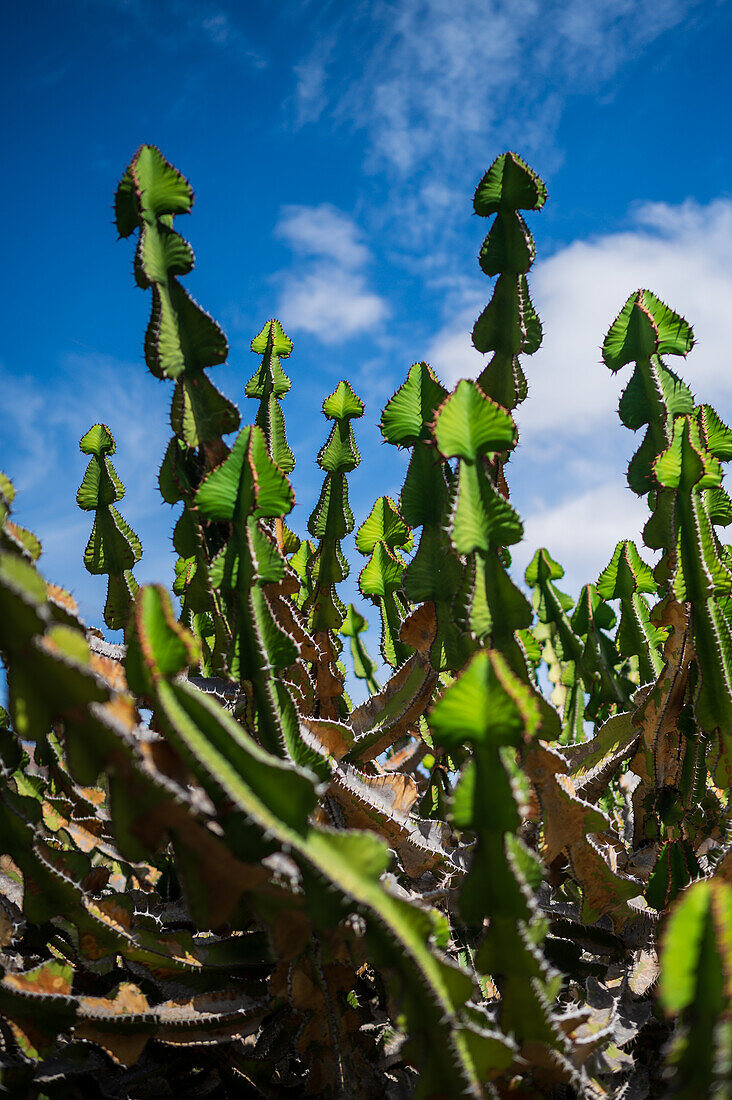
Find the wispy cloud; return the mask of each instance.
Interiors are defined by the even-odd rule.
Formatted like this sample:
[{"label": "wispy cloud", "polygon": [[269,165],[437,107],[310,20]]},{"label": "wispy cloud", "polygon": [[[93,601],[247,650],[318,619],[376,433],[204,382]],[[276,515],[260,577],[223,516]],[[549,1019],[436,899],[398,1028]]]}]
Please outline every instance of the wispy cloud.
[{"label": "wispy cloud", "polygon": [[[350,53],[355,70],[347,85],[325,82],[334,115],[362,127],[368,135],[371,162],[409,176],[437,159],[457,165],[485,149],[486,142],[518,141],[528,152],[551,141],[560,116],[565,91],[593,90],[652,40],[689,17],[699,0],[656,0],[652,16],[634,0],[447,0],[403,0],[399,5],[379,0],[366,6],[351,6],[341,20],[338,32],[344,40],[359,42],[360,50]],[[317,83],[319,103],[326,74],[315,47],[310,60],[299,66],[310,78],[300,83],[303,100],[312,96],[312,86]]]},{"label": "wispy cloud", "polygon": [[295,117],[294,121],[297,128],[311,122],[316,122],[327,107],[328,97],[326,88],[328,77],[328,65],[331,59],[335,45],[335,38],[332,34],[323,37],[319,36],[318,42],[306,59],[294,67],[294,74],[296,78],[296,85],[293,98]]},{"label": "wispy cloud", "polygon": [[124,362],[109,356],[91,352],[67,355],[55,375],[43,382],[0,369],[0,387],[5,408],[13,411],[0,442],[0,467],[14,482],[17,493],[14,509],[17,521],[37,533],[45,549],[39,566],[46,577],[73,591],[87,620],[99,624],[105,594],[104,579],[87,575],[82,562],[83,550],[92,528],[92,515],[79,510],[74,499],[88,460],[78,449],[78,441],[94,422],[107,423],[118,445],[113,461],[127,490],[119,509],[142,538],[145,553],[135,572],[139,579],[170,583],[174,556],[169,540],[172,511],[162,504],[156,483],[158,467],[170,433],[168,417],[170,390],[150,376],[142,364]]},{"label": "wispy cloud", "polygon": [[[75,444],[94,422],[106,422],[116,439],[120,462],[125,464],[133,481],[148,463],[151,443],[166,442],[166,401],[162,386],[146,374],[145,367],[91,351],[84,353],[70,353],[64,357],[59,371],[42,383],[30,377],[2,372],[2,390],[5,403],[13,410],[13,432],[5,437],[2,458],[19,491],[33,493],[50,485],[57,486],[59,474],[65,474],[76,464],[81,470],[85,461]],[[74,440],[69,454],[69,439]]]},{"label": "wispy cloud", "polygon": [[310,333],[328,346],[370,330],[376,330],[389,313],[388,302],[368,286],[364,270],[371,258],[359,227],[346,213],[329,204],[317,206],[284,206],[275,231],[277,236],[286,241],[298,257],[297,269],[281,274],[278,278],[280,286],[279,313],[286,327]]},{"label": "wispy cloud", "polygon": [[203,44],[232,54],[237,59],[256,69],[266,67],[267,61],[260,49],[255,48],[252,38],[243,30],[237,9],[227,5],[198,3],[193,0],[156,0],[155,4],[144,0],[86,0],[89,5],[98,8],[102,6],[115,13],[133,29],[154,40],[156,46],[172,51],[192,46],[198,48]]}]

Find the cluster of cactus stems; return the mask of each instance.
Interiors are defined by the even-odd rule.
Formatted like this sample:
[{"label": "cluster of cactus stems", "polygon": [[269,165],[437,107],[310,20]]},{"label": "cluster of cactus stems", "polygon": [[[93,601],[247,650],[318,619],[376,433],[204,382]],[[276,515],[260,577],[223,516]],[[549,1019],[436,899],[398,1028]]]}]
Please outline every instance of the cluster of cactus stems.
[{"label": "cluster of cactus stems", "polygon": [[[477,381],[461,380],[449,394],[426,362],[415,363],[380,415],[384,440],[412,452],[400,498],[379,497],[358,528],[349,504],[347,475],[361,462],[355,432],[365,406],[345,380],[322,403],[330,432],[317,457],[324,484],[302,541],[289,527],[294,462],[280,402],[292,385],[282,366],[294,347],[277,319],[267,322],[250,346],[261,361],[243,392],[259,404],[253,424],[239,428],[239,412],[204,373],[228,357],[224,334],[179,282],[193,268],[193,251],[173,225],[194,201],[188,181],[152,146],[142,146],[119,183],[115,207],[120,237],[138,233],[134,278],[153,298],[144,356],[155,377],[172,380],[171,439],[159,471],[160,494],[182,510],[174,529],[176,609],[162,585],[137,586],[132,570],[143,548],[115,506],[125,492],[110,460],[116,445],[108,427],[95,423],[79,443],[89,462],[76,501],[95,518],[83,563],[109,579],[104,621],[125,643],[112,644],[82,622],[72,596],[41,577],[38,539],[12,522],[13,484],[0,474],[0,654],[7,672],[9,711],[0,710],[0,1084],[16,1097],[339,1097],[720,1098],[732,1095],[732,551],[718,533],[732,521],[721,465],[732,457],[732,430],[665,363],[694,345],[690,324],[646,290],[632,294],[606,334],[602,360],[613,373],[634,365],[618,409],[624,426],[646,432],[628,470],[629,488],[649,501],[644,540],[655,566],[627,539],[576,600],[560,589],[563,569],[546,548],[537,549],[521,583],[512,575],[510,550],[524,535],[509,495],[505,468],[519,436],[512,415],[529,387],[520,358],[538,349],[542,330],[526,282],[536,249],[522,214],[545,204],[545,184],[515,153],[500,155],[476,188],[474,212],[493,221],[480,253],[480,268],[497,282],[472,334],[477,349],[492,356]],[[363,556],[361,610],[339,596],[353,545]],[[369,697],[355,707],[348,696],[343,637]],[[364,610],[370,603],[380,620],[380,663],[367,651]]]}]

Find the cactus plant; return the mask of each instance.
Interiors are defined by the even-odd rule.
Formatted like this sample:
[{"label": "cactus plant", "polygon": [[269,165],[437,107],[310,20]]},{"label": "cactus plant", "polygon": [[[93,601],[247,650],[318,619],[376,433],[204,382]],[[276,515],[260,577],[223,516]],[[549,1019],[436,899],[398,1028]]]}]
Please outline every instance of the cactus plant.
[{"label": "cactus plant", "polygon": [[[12,521],[13,483],[0,474],[0,653],[8,681],[8,709],[0,712],[0,1080],[8,1096],[228,1096],[626,1098],[728,1096],[732,1088],[732,848],[729,807],[732,752],[732,553],[718,533],[732,521],[721,465],[732,457],[732,430],[664,362],[694,346],[691,325],[646,289],[631,295],[604,339],[603,360],[613,373],[635,364],[619,406],[623,425],[646,434],[628,469],[629,486],[650,505],[643,541],[661,556],[652,568],[634,543],[621,538],[607,567],[574,598],[560,589],[564,569],[547,548],[538,547],[525,574],[530,600],[512,571],[511,552],[525,534],[505,476],[519,434],[512,413],[528,392],[522,357],[537,350],[542,332],[526,279],[536,250],[522,212],[539,210],[548,196],[540,177],[514,152],[499,156],[476,188],[474,212],[494,219],[478,260],[496,287],[473,332],[474,344],[492,357],[476,381],[461,380],[449,394],[427,363],[414,363],[380,415],[384,440],[412,453],[398,502],[382,494],[358,524],[349,504],[347,476],[361,461],[352,424],[368,412],[345,379],[322,403],[331,430],[316,459],[325,479],[304,539],[289,529],[295,463],[280,402],[292,384],[281,365],[294,348],[278,319],[269,319],[250,346],[261,361],[243,392],[259,403],[253,423],[239,428],[239,412],[204,373],[228,356],[225,335],[182,287],[194,256],[173,222],[193,206],[190,184],[153,146],[141,146],[121,180],[115,204],[120,236],[139,231],[134,278],[153,295],[144,356],[156,377],[174,380],[170,441],[158,477],[163,500],[183,508],[175,524],[173,592],[133,580],[141,543],[115,507],[125,491],[109,459],[116,449],[110,428],[95,423],[79,444],[90,460],[76,499],[95,519],[83,563],[109,578],[104,622],[125,637],[113,643],[81,621],[73,597],[42,577],[39,540]],[[353,550],[366,559],[358,580],[364,605],[345,604],[343,585]],[[381,619],[381,668],[363,645],[368,600]],[[352,703],[342,639],[366,699]]]}]

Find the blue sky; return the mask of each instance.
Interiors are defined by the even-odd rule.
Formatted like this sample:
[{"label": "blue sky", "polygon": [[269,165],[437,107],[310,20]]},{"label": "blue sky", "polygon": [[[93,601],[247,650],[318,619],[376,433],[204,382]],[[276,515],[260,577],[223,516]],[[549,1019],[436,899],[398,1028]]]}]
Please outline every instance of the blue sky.
[{"label": "blue sky", "polygon": [[140,142],[154,143],[191,181],[197,194],[193,214],[177,223],[198,256],[186,286],[224,326],[232,346],[229,362],[211,375],[251,420],[242,388],[256,365],[248,343],[272,314],[296,342],[288,367],[294,385],[284,405],[296,457],[294,525],[302,534],[320,484],[313,458],[326,433],[320,402],[345,375],[368,406],[357,430],[364,461],[351,480],[354,512],[364,519],[377,492],[398,493],[404,464],[376,430],[381,408],[415,359],[428,359],[449,384],[483,366],[469,339],[472,322],[492,292],[475,259],[488,224],[471,213],[474,185],[498,153],[513,147],[545,177],[551,197],[541,213],[530,217],[539,255],[530,281],[545,328],[545,345],[526,365],[532,394],[520,412],[521,444],[509,467],[513,497],[526,523],[527,541],[515,556],[520,567],[542,543],[566,566],[569,589],[596,578],[619,538],[637,534],[644,510],[625,486],[624,468],[637,442],[614,413],[622,384],[598,362],[603,333],[632,289],[647,285],[693,321],[699,342],[682,371],[696,393],[732,419],[732,382],[727,349],[732,297],[732,149],[730,141],[732,6],[724,0],[562,0],[400,0],[396,2],[209,3],[204,0],[27,0],[0,15],[6,54],[2,73],[6,162],[0,181],[5,282],[0,363],[0,465],[18,486],[16,517],[43,538],[45,574],[75,592],[88,622],[100,623],[105,581],[87,576],[80,560],[91,523],[73,500],[86,465],[77,441],[95,420],[107,422],[118,441],[115,463],[129,492],[120,507],[146,546],[138,579],[171,582],[171,511],[158,497],[154,477],[169,434],[167,416],[172,387],[151,379],[141,358],[149,298],[132,283],[130,241],[116,241],[110,207],[117,181]]}]

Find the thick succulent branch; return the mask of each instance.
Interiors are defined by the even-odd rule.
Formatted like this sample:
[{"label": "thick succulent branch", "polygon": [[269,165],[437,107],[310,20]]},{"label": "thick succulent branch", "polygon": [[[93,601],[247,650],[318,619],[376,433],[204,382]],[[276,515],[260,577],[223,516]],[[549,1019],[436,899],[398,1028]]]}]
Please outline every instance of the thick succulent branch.
[{"label": "thick succulent branch", "polygon": [[511,411],[526,398],[528,390],[527,382],[518,358],[521,353],[531,355],[540,347],[542,336],[541,324],[530,299],[526,275],[534,260],[535,248],[532,236],[519,210],[539,210],[546,201],[547,189],[537,174],[516,154],[507,152],[497,158],[479,183],[474,196],[474,212],[482,217],[494,217],[494,222],[480,250],[479,261],[482,270],[489,277],[498,276],[491,301],[476,321],[473,330],[473,342],[478,351],[494,354],[477,381],[485,394]]},{"label": "thick succulent branch", "polygon": [[357,467],[360,461],[360,454],[356,445],[351,421],[363,416],[364,406],[346,381],[340,381],[333,393],[323,402],[323,413],[333,424],[328,439],[319,452],[317,460],[325,475],[318,502],[308,521],[308,531],[318,542],[307,562],[308,593],[303,608],[321,653],[317,668],[319,709],[321,717],[336,717],[341,711],[344,674],[338,666],[337,659],[342,646],[338,634],[346,616],[346,609],[337,592],[337,586],[349,575],[349,567],[340,543],[354,529],[354,519],[349,503],[346,475]]},{"label": "thick succulent branch", "polygon": [[104,614],[105,623],[111,629],[121,629],[125,627],[138,586],[132,573],[133,566],[142,557],[142,547],[138,537],[114,506],[124,495],[125,489],[116,472],[109,456],[115,453],[116,445],[107,425],[95,424],[79,441],[80,450],[91,457],[76,498],[80,509],[95,512],[93,528],[84,554],[84,564],[88,572],[95,574],[107,574],[109,578]]}]

